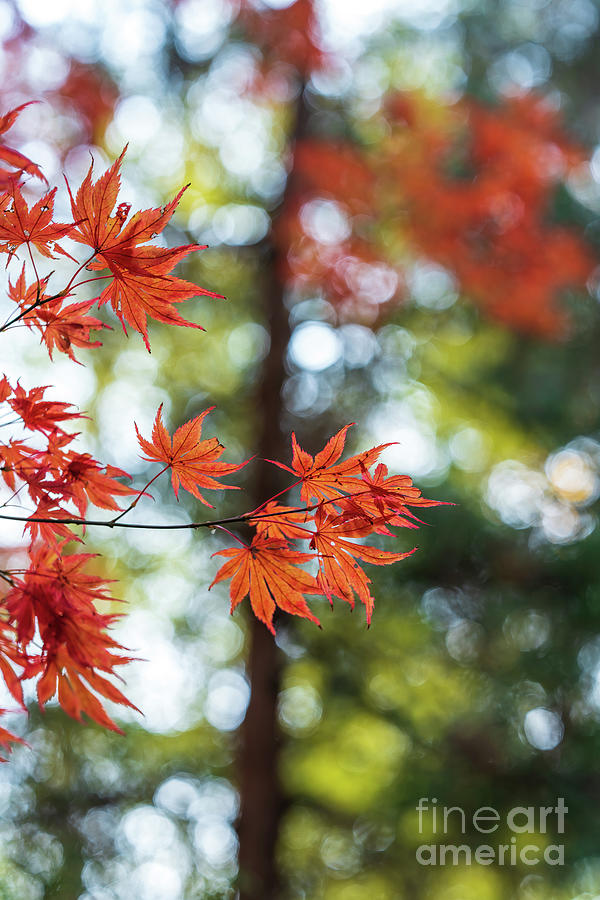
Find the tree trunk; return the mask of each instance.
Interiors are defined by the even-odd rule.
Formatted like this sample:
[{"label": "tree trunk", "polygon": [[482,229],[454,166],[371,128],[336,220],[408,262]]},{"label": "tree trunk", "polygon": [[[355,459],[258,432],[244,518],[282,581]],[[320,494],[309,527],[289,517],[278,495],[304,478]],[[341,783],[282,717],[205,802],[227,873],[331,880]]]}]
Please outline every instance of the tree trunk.
[{"label": "tree trunk", "polygon": [[[266,627],[254,617],[250,619],[250,645],[247,668],[251,690],[250,702],[243,725],[238,767],[241,797],[241,813],[238,827],[239,845],[239,900],[275,900],[280,896],[275,851],[283,800],[278,774],[278,762],[280,738],[277,722],[277,704],[282,663],[281,652]],[[290,454],[288,437],[283,435],[281,424],[283,409],[281,393],[285,377],[285,356],[290,334],[287,310],[284,305],[283,288],[279,275],[279,251],[272,242],[266,249],[264,298],[266,319],[270,336],[270,352],[265,361],[257,395],[257,410],[259,426],[258,455],[261,459],[276,459],[285,461]],[[277,493],[283,487],[280,469],[262,462],[257,487],[257,504]],[[294,127],[291,137],[292,146],[303,137],[307,113],[302,85],[296,105]],[[292,165],[280,209],[284,208],[294,186],[294,170]]]}]

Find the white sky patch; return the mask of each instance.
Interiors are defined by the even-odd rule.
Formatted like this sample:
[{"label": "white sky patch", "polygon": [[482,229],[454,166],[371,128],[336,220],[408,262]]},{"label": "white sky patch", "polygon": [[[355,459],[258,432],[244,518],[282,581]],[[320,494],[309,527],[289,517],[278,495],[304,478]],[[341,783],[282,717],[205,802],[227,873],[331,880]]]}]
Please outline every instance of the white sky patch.
[{"label": "white sky patch", "polygon": [[595,465],[588,455],[573,449],[566,448],[550,456],[546,463],[546,474],[552,486],[558,495],[564,500],[578,504],[584,504],[598,497],[599,481]]},{"label": "white sky patch", "polygon": [[[60,88],[68,74],[69,68],[69,62],[63,55],[52,49],[45,47],[34,47],[28,53],[25,64],[28,78],[32,88],[42,91]],[[39,160],[35,157],[35,161],[39,164]]]},{"label": "white sky patch", "polygon": [[351,233],[351,228],[348,218],[340,204],[334,201],[320,199],[307,202],[303,206],[300,213],[300,220],[305,232],[311,235],[316,240],[324,244],[337,244],[347,239]]},{"label": "white sky patch", "polygon": [[123,720],[134,720],[150,731],[161,733],[190,727],[199,719],[197,697],[204,680],[203,665],[194,652],[186,653],[183,648],[173,643],[173,628],[168,621],[142,609],[131,609],[115,630],[115,635],[121,643],[131,649],[140,660],[129,664],[125,673],[128,698],[143,711],[143,718],[136,712],[120,708],[114,712]]},{"label": "white sky patch", "polygon": [[561,742],[564,732],[564,727],[560,716],[556,713],[543,707],[537,707],[526,713],[524,721],[524,731],[528,742],[537,749],[546,751],[554,749]]},{"label": "white sky patch", "polygon": [[388,438],[397,442],[394,447],[388,448],[385,459],[386,463],[395,470],[406,473],[413,477],[425,476],[437,467],[437,447],[434,434],[416,424],[410,425],[409,423],[388,429]]},{"label": "white sky patch", "polygon": [[470,472],[482,471],[488,462],[489,454],[488,440],[480,430],[470,426],[466,426],[455,431],[449,441],[449,448],[454,464],[465,471]]},{"label": "white sky patch", "polygon": [[206,717],[210,724],[222,731],[232,731],[239,727],[244,718],[250,695],[250,689],[248,683],[241,673],[231,670],[223,670],[215,673],[210,680],[205,708]]},{"label": "white sky patch", "polygon": [[421,400],[426,408],[428,397],[417,390],[412,403],[408,402],[388,405],[376,409],[370,418],[369,424],[375,443],[396,442],[383,452],[381,460],[392,470],[417,478],[433,475],[444,470],[448,464],[447,456],[438,443],[432,419],[425,409],[418,415],[412,407],[417,406]]},{"label": "white sky patch", "polygon": [[135,151],[138,146],[144,146],[157,132],[161,125],[161,115],[155,103],[148,97],[141,95],[135,95],[125,98],[118,103],[114,118],[114,125],[118,129],[120,142],[129,141]]},{"label": "white sky patch", "polygon": [[[62,177],[60,157],[53,146],[45,140],[38,139],[28,141],[18,147],[22,153],[37,164],[51,183]],[[57,210],[55,207],[55,220],[58,220]]]},{"label": "white sky patch", "polygon": [[43,27],[56,24],[68,16],[76,4],[69,0],[52,0],[52,2],[43,2],[43,0],[20,0],[19,5],[21,13],[27,22],[34,27]]},{"label": "white sky patch", "polygon": [[161,389],[138,378],[121,376],[118,380],[108,385],[102,392],[98,406],[97,419],[100,433],[103,437],[103,456],[107,461],[128,471],[138,470],[145,465],[141,460],[141,452],[134,426],[134,421],[143,436],[149,439],[158,407],[164,402],[167,410],[169,398]]},{"label": "white sky patch", "polygon": [[127,812],[123,817],[120,824],[118,840],[124,838],[130,850],[140,859],[152,857],[170,849],[177,843],[177,834],[175,826],[168,816],[149,806],[139,806]]},{"label": "white sky patch", "polygon": [[525,466],[518,461],[508,460],[495,466],[488,480],[487,502],[499,515],[505,523],[516,529],[531,527],[538,519],[539,511],[544,500],[548,482],[542,474]]},{"label": "white sky patch", "polygon": [[180,851],[184,850],[182,844],[177,850],[177,858],[173,857],[171,864],[147,860],[135,869],[129,880],[129,890],[123,896],[135,896],[143,900],[178,900],[182,895],[182,891],[184,886],[183,875],[181,871],[181,858]]},{"label": "white sky patch", "polygon": [[270,224],[268,213],[260,207],[248,204],[237,204],[231,203],[220,207],[215,213],[211,223],[213,232],[218,241],[232,245],[247,245],[257,243],[266,235]]},{"label": "white sky patch", "polygon": [[443,310],[450,307],[458,298],[455,279],[447,270],[440,266],[428,263],[420,263],[414,266],[409,276],[408,281],[412,296],[417,305],[424,308],[435,310]]},{"label": "white sky patch", "polygon": [[313,372],[321,371],[335,364],[341,357],[343,353],[343,345],[335,330],[330,326],[324,323],[310,322],[299,326],[293,332],[289,346],[289,353],[292,360],[298,367]]},{"label": "white sky patch", "polygon": [[102,41],[102,54],[111,63],[118,67],[129,68],[137,64],[142,57],[147,57],[159,50],[165,40],[165,23],[156,13],[142,7],[128,11],[126,6],[120,6],[118,14],[113,10],[109,18],[112,22],[112,27],[104,29]]},{"label": "white sky patch", "polygon": [[207,58],[217,50],[225,37],[226,29],[232,14],[233,4],[228,3],[221,0],[186,0],[178,4],[175,10],[176,33],[178,42],[183,53],[191,60]]},{"label": "white sky patch", "polygon": [[280,10],[289,7],[295,0],[262,0],[265,6],[267,6],[272,9],[278,9]]},{"label": "white sky patch", "polygon": [[595,528],[595,517],[578,509],[597,494],[597,474],[593,471],[591,458],[587,454],[566,448],[549,457],[545,474],[514,460],[506,460],[494,466],[488,479],[486,495],[486,502],[508,526],[519,529],[535,527],[537,536],[552,543],[561,544],[583,539]]},{"label": "white sky patch", "polygon": [[14,31],[16,23],[16,17],[14,11],[11,7],[8,2],[0,2],[0,40],[6,40]]},{"label": "white sky patch", "polygon": [[327,0],[322,4],[324,33],[328,45],[337,50],[343,51],[351,48],[382,27],[392,19],[400,19],[410,25],[417,27],[434,27],[455,9],[456,5],[452,0],[372,0],[368,3],[360,3],[355,0]]},{"label": "white sky patch", "polygon": [[237,839],[232,826],[216,818],[213,820],[208,819],[199,821],[194,830],[193,840],[196,848],[209,864],[216,866],[222,865],[234,857],[237,849]]}]

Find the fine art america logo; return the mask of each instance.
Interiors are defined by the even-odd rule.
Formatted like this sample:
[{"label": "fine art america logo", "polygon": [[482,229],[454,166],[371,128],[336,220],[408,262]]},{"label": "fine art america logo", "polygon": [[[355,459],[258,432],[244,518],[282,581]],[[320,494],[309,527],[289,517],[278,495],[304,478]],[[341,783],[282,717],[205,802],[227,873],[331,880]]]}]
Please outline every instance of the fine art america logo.
[{"label": "fine art america logo", "polygon": [[[504,814],[492,807],[481,807],[471,814],[458,806],[440,807],[436,798],[420,798],[417,808],[420,835],[427,834],[429,841],[434,837],[434,842],[421,844],[416,851],[417,862],[424,866],[449,865],[486,865],[514,866],[518,865],[535,866],[541,863],[551,866],[564,866],[564,843],[549,843],[551,834],[563,835],[565,830],[565,815],[569,812],[562,798],[557,798],[556,806],[540,807],[514,807]],[[497,832],[496,841],[502,835],[502,841],[478,844],[474,847],[464,844],[440,843],[459,830],[463,836],[470,828],[482,835],[491,835]]]}]

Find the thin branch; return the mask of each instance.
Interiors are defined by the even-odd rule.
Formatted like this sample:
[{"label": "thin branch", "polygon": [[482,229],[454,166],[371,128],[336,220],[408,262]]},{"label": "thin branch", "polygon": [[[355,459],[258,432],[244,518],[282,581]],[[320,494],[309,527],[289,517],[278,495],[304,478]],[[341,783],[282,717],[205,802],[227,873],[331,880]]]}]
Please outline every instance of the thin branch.
[{"label": "thin branch", "polygon": [[[113,520],[92,520],[76,517],[58,518],[27,516],[10,516],[0,513],[0,519],[11,521],[19,521],[46,524],[56,524],[105,527],[110,528],[120,528],[154,530],[179,530],[205,528],[214,528],[229,524],[241,523],[257,518],[274,519],[274,513],[254,516],[249,512],[241,515],[214,520],[172,525],[141,523],[129,523]],[[291,511],[304,512],[311,508],[302,507]]]},{"label": "thin branch", "polygon": [[[29,516],[10,516],[0,513],[0,519],[45,524],[57,524],[115,528],[141,529],[146,530],[186,530],[202,528],[208,528],[212,529],[230,524],[252,522],[259,519],[277,521],[282,514],[277,512],[263,513],[257,513],[250,511],[239,515],[206,521],[168,525],[151,523],[128,523],[119,521],[120,516],[111,520],[93,520],[80,517],[68,517],[60,518]],[[367,495],[372,495],[372,491],[366,490],[342,495],[305,506],[286,508],[284,515],[296,513],[308,513],[322,506],[339,503],[340,500]],[[294,523],[297,528],[302,527]],[[399,514],[397,509],[394,514]]]},{"label": "thin branch", "polygon": [[66,297],[68,295],[65,289],[57,294],[47,297],[42,300],[36,300],[36,302],[26,309],[21,311],[20,313],[7,321],[0,328],[0,333],[8,330],[21,320],[28,316],[30,313],[47,304],[62,297]]},{"label": "thin branch", "polygon": [[[188,522],[177,525],[170,525],[150,524],[146,522],[120,522],[118,517],[114,519],[86,519],[75,516],[71,516],[63,518],[54,518],[42,516],[7,516],[0,513],[0,519],[16,522],[36,522],[42,525],[79,525],[106,528],[136,528],[151,531],[182,531],[186,529],[205,528],[218,528],[224,525],[233,525],[237,522],[250,522],[260,519],[277,521],[281,514],[276,512],[264,513],[256,513],[252,510],[237,516],[229,516],[223,519],[209,519],[202,522]],[[371,491],[358,491],[353,494],[346,494],[306,506],[294,506],[286,509],[285,514],[311,512],[318,507],[337,503],[341,500],[371,494]],[[162,475],[162,471],[157,474]]]},{"label": "thin branch", "polygon": [[[0,328],[0,332],[7,330],[32,312],[44,305],[57,299],[67,297],[70,293],[74,282],[78,274],[86,267],[90,264],[97,254],[96,250],[92,255],[79,266],[64,289],[56,294],[49,296],[42,300],[38,298],[35,303],[4,323]],[[38,296],[41,283],[38,276]],[[111,277],[109,276],[98,276],[98,278]]]},{"label": "thin branch", "polygon": [[122,518],[134,508],[150,486],[166,471],[171,467],[167,465],[152,478],[148,482],[138,493],[134,500],[130,504],[127,508],[122,511],[112,520],[111,524],[116,525],[119,521]]}]

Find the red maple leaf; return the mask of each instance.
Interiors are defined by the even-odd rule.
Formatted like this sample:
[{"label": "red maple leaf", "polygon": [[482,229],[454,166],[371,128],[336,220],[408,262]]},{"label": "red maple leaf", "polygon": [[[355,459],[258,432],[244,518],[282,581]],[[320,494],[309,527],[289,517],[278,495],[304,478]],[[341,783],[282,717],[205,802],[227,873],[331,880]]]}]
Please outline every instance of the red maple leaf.
[{"label": "red maple leaf", "polygon": [[37,504],[25,527],[29,532],[32,544],[39,538],[49,549],[59,549],[61,545],[65,544],[71,541],[82,541],[73,532],[70,526],[62,523],[60,519],[72,519],[72,514],[61,507],[57,501],[44,497]]},{"label": "red maple leaf", "polygon": [[109,718],[95,694],[99,694],[114,702],[136,709],[112,682],[98,672],[114,675],[115,667],[131,661],[131,657],[120,655],[123,648],[106,632],[118,616],[98,613],[96,602],[105,602],[109,599],[106,580],[84,571],[91,554],[65,555],[43,544],[32,551],[30,568],[20,577],[14,577],[14,585],[5,597],[6,609],[14,620],[19,643],[26,649],[37,630],[43,644],[39,655],[29,657],[23,675],[24,680],[42,674],[37,686],[38,699],[41,707],[58,691],[59,703],[68,714],[80,720],[82,711],[103,726],[121,732],[115,723]]},{"label": "red maple leaf", "polygon": [[0,381],[0,402],[4,402],[8,398],[12,392],[12,388],[6,376],[4,374]]},{"label": "red maple leaf", "polygon": [[[21,738],[13,734],[3,727],[0,726],[0,746],[4,747],[5,749],[10,750],[11,744],[18,743],[23,744],[24,742]],[[8,711],[4,709],[0,709],[0,717]],[[7,760],[3,757],[0,757],[0,762],[4,762]]]},{"label": "red maple leaf", "polygon": [[68,294],[62,293],[55,297],[48,297],[45,292],[50,276],[45,277],[30,285],[26,285],[24,264],[18,279],[13,285],[9,280],[9,296],[20,308],[24,314],[23,321],[30,328],[40,330],[42,342],[46,345],[51,359],[55,349],[68,355],[70,359],[77,362],[73,352],[73,347],[99,347],[102,342],[90,340],[90,331],[111,327],[87,314],[96,301],[92,300],[62,306]]},{"label": "red maple leaf", "polygon": [[112,282],[103,290],[98,299],[100,304],[110,302],[126,332],[126,323],[141,334],[148,349],[147,317],[166,323],[198,328],[202,327],[182,318],[173,306],[192,296],[203,295],[217,297],[221,295],[169,274],[177,263],[191,252],[205,247],[194,244],[171,248],[147,245],[148,241],[161,233],[171,218],[186,187],[163,209],[150,209],[138,212],[125,224],[130,208],[129,204],[121,203],[113,215],[120,185],[120,169],[125,149],[120,157],[96,182],[92,182],[92,165],[74,198],[68,185],[76,228],[69,236],[74,240],[85,244],[95,250],[95,257],[88,267],[95,270],[108,268],[113,276]]},{"label": "red maple leaf", "polygon": [[58,299],[46,303],[35,312],[36,324],[41,333],[41,340],[46,346],[51,359],[54,350],[67,354],[72,361],[78,362],[73,352],[73,347],[85,347],[92,348],[101,346],[101,340],[90,340],[90,331],[110,327],[98,319],[87,314],[96,300],[79,302],[62,307],[63,299]]},{"label": "red maple leaf", "polygon": [[28,474],[35,470],[35,462],[31,463],[31,457],[37,452],[28,446],[22,441],[11,439],[8,444],[0,445],[0,468],[5,484],[13,491],[16,485],[16,477],[27,481]]},{"label": "red maple leaf", "polygon": [[218,461],[225,448],[216,438],[201,440],[202,422],[205,417],[214,407],[208,408],[198,416],[179,427],[171,438],[162,421],[162,403],[157,412],[152,433],[152,443],[142,437],[136,425],[136,431],[140,445],[146,455],[145,459],[166,464],[171,469],[172,485],[177,498],[180,485],[207,506],[212,506],[200,493],[199,488],[215,490],[226,489],[238,489],[233,486],[223,484],[212,477],[226,475],[238,470],[247,464],[248,460],[238,465]]},{"label": "red maple leaf", "polygon": [[13,392],[13,396],[8,401],[12,409],[22,419],[24,424],[28,429],[42,432],[47,434],[55,430],[62,431],[56,423],[60,421],[64,421],[82,417],[80,413],[68,411],[71,404],[57,401],[51,401],[43,399],[44,394],[48,386],[39,386],[27,391],[18,383]]},{"label": "red maple leaf", "polygon": [[308,75],[311,70],[320,68],[326,60],[326,53],[320,45],[319,25],[313,0],[295,0],[282,8],[272,9],[258,8],[247,0],[242,0],[239,17],[241,24],[261,50],[267,62],[277,63],[283,60],[286,65],[295,66],[302,75]]},{"label": "red maple leaf", "polygon": [[120,509],[114,497],[136,494],[135,490],[114,479],[123,477],[130,479],[130,475],[124,471],[110,465],[103,466],[89,454],[83,454],[70,451],[59,456],[57,470],[58,480],[54,483],[44,483],[45,489],[61,494],[65,500],[70,500],[76,505],[80,515],[84,516],[89,502],[100,508],[116,511]]},{"label": "red maple leaf", "polygon": [[[69,623],[70,630],[79,632],[78,640],[96,643],[96,649],[103,653],[103,659],[94,661],[94,666],[80,663],[70,655],[67,641],[60,643],[45,655],[38,668],[44,672],[37,685],[38,701],[42,710],[46,702],[58,691],[59,704],[67,714],[81,722],[82,712],[101,725],[120,734],[125,734],[108,715],[91,689],[115,703],[140,711],[114,684],[96,671],[94,667],[103,668],[111,672],[114,665],[130,662],[132,658],[116,656],[108,651],[119,646],[104,634],[100,634],[85,627]],[[27,674],[32,675],[35,669],[30,668]]]},{"label": "red maple leaf", "polygon": [[[584,158],[582,152],[570,145],[562,131],[557,113],[542,99],[530,94],[487,108],[466,98],[432,119],[428,102],[416,95],[403,95],[395,100],[411,114],[402,116],[373,160],[381,190],[381,209],[403,206],[407,233],[414,243],[417,254],[435,261],[454,273],[463,290],[490,315],[521,331],[554,338],[564,335],[569,321],[565,310],[557,303],[559,292],[567,286],[584,287],[596,264],[590,249],[576,232],[554,224],[547,217],[555,186]],[[459,178],[454,175],[458,165],[464,172]],[[392,97],[387,110],[396,105]]]},{"label": "red maple leaf", "polygon": [[[18,186],[14,185],[11,190],[12,207],[4,211],[0,221],[0,251],[12,255],[21,244],[33,245],[46,258],[55,258],[50,246],[70,233],[75,226],[71,224],[56,223],[52,221],[56,188],[44,195],[30,209]],[[65,255],[61,247],[52,247]]]},{"label": "red maple leaf", "polygon": [[[17,171],[12,171],[5,169],[0,169],[0,189],[6,190],[12,187],[21,177],[24,171],[42,180],[47,181],[38,166],[20,152],[0,143],[0,158],[13,167]],[[31,101],[14,108],[0,118],[0,136],[11,128],[21,111],[35,101]]]},{"label": "red maple leaf", "polygon": [[232,578],[230,588],[231,612],[248,594],[254,614],[274,635],[275,631],[272,622],[276,606],[291,614],[306,618],[318,625],[319,621],[310,610],[304,598],[305,594],[323,594],[313,576],[297,566],[312,559],[315,555],[290,549],[283,540],[256,535],[249,547],[224,549],[215,553],[229,559],[218,571],[210,587],[223,580]]},{"label": "red maple leaf", "polygon": [[27,660],[26,655],[20,652],[15,643],[16,634],[14,627],[3,621],[0,625],[0,672],[9,691],[16,701],[24,708],[24,702],[20,676],[14,670],[15,665],[23,667]]}]

